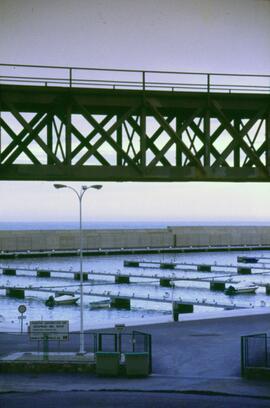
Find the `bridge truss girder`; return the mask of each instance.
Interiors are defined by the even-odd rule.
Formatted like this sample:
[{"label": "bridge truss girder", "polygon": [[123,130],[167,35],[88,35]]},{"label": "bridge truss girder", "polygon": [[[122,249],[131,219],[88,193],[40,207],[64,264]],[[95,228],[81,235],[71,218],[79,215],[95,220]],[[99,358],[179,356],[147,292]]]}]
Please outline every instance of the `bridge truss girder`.
[{"label": "bridge truss girder", "polygon": [[121,181],[270,181],[270,99],[269,95],[181,92],[114,90],[42,87],[3,85],[0,89],[0,128],[1,132],[0,145],[0,180]]}]

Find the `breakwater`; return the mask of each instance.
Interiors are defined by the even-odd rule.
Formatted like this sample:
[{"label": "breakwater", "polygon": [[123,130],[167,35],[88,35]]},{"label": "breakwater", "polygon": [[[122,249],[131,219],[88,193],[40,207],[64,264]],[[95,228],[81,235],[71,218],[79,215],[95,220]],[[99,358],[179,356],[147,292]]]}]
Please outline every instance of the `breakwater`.
[{"label": "breakwater", "polygon": [[[130,248],[169,248],[188,247],[192,246],[196,247],[213,246],[270,246],[270,227],[254,226],[198,226],[172,227],[168,226],[167,228],[147,229],[105,229],[101,230],[97,229],[83,231],[83,248],[87,250],[96,250]],[[0,251],[50,251],[73,250],[79,248],[79,230],[13,230],[11,231],[0,231]]]}]

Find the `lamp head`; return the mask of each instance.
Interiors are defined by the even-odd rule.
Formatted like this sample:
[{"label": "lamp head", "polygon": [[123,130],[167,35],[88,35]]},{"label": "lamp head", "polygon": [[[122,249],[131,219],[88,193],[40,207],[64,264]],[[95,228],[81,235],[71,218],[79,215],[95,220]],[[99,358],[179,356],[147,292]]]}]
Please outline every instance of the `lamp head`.
[{"label": "lamp head", "polygon": [[99,190],[104,186],[100,185],[93,185],[89,186],[85,185],[82,185],[82,190],[85,191],[91,188],[98,190]]},{"label": "lamp head", "polygon": [[54,187],[57,189],[66,188],[67,186],[63,184],[54,184]]}]

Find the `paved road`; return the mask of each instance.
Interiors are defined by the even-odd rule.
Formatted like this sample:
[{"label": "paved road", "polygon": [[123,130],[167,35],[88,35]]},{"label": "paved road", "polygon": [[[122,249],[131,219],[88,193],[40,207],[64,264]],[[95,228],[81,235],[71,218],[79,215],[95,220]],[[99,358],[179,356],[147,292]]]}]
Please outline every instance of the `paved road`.
[{"label": "paved road", "polygon": [[119,408],[123,407],[128,408],[187,408],[207,408],[211,407],[216,408],[270,408],[270,400],[230,396],[202,395],[197,395],[170,393],[157,393],[111,392],[68,392],[64,393],[60,392],[39,392],[41,393],[7,394],[0,395],[0,404],[1,408],[27,408],[31,407],[48,408],[59,408],[59,406],[65,406],[65,408],[104,408]]},{"label": "paved road", "polygon": [[[27,400],[27,396],[31,395],[35,398],[42,395],[43,391],[47,390],[46,398],[52,395],[52,401],[45,408],[51,407],[61,394],[64,399],[68,394],[72,400],[81,393],[82,397],[82,403],[86,404],[90,396],[97,395],[95,401],[98,401],[99,396],[108,395],[114,391],[122,391],[118,398],[124,398],[125,392],[129,391],[127,401],[131,404],[138,392],[141,391],[141,397],[136,397],[140,407],[147,402],[151,403],[155,395],[161,395],[158,400],[163,403],[166,394],[171,404],[176,403],[179,396],[173,392],[211,393],[235,395],[242,398],[237,402],[237,408],[247,397],[246,407],[266,406],[270,408],[270,383],[259,381],[248,381],[240,377],[240,336],[244,335],[264,332],[270,334],[270,309],[269,314],[252,316],[195,321],[184,321],[136,327],[136,330],[152,333],[153,347],[153,375],[145,379],[109,378],[100,378],[95,375],[67,374],[50,374],[46,373],[38,375],[28,374],[0,374],[0,391],[3,402],[19,398]],[[29,344],[26,337],[13,335],[0,335],[0,354],[18,350],[22,348],[26,351],[29,347],[33,348],[33,344]],[[79,343],[74,336],[74,343],[75,351]],[[235,406],[230,404],[225,405],[211,405],[214,406]],[[223,398],[215,397],[222,404]],[[206,400],[205,405],[199,404],[200,408],[208,405]],[[210,401],[214,401],[213,397],[207,397]],[[99,394],[94,392],[107,390]],[[17,392],[11,395],[6,392]],[[119,402],[118,407],[125,405]],[[231,397],[233,405],[235,397]],[[269,399],[264,401],[258,397]],[[117,400],[113,397],[112,404]],[[256,400],[249,399],[256,396]],[[185,406],[199,406],[195,404]],[[205,399],[200,397],[199,402]],[[34,406],[43,407],[39,404]],[[158,407],[163,405],[152,405]]]},{"label": "paved road", "polygon": [[[152,334],[153,360],[153,373],[158,375],[199,378],[217,378],[240,377],[240,337],[244,335],[258,333],[268,333],[270,336],[270,307],[269,314],[218,319],[209,319],[194,321],[183,321],[133,327],[137,330]],[[7,353],[21,351],[28,351],[36,349],[36,343],[28,340],[28,336],[12,335],[0,333],[0,355]],[[70,336],[70,340],[69,344],[61,344],[61,347],[71,347],[75,352],[79,344],[79,336],[74,334]],[[132,327],[125,329],[132,332]],[[91,341],[87,337],[87,342]]]}]

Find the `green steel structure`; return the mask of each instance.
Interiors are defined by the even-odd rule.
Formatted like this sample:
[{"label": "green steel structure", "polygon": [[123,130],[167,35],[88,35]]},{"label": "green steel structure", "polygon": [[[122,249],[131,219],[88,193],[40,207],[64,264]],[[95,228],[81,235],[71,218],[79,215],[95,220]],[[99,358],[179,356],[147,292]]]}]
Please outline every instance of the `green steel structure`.
[{"label": "green steel structure", "polygon": [[270,75],[254,75],[195,73],[84,68],[0,64],[0,180],[133,181],[228,181],[232,182],[270,181]]}]

